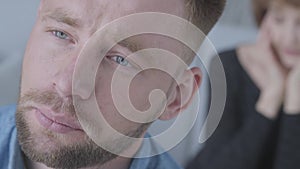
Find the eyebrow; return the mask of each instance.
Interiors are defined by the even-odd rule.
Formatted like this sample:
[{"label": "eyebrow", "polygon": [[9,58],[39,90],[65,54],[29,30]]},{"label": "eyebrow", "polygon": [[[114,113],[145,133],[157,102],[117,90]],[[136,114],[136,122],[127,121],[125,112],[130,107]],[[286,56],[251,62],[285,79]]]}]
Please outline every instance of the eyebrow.
[{"label": "eyebrow", "polygon": [[123,47],[128,49],[129,50],[133,53],[138,51],[142,49],[141,45],[138,44],[138,43],[130,41],[131,40],[126,39],[124,40],[123,40],[117,43],[119,45]]},{"label": "eyebrow", "polygon": [[79,19],[74,18],[71,14],[71,13],[61,8],[58,8],[53,11],[45,14],[42,18],[43,21],[49,19],[49,18],[58,22],[66,24],[72,27],[79,27],[83,24],[82,23]]}]

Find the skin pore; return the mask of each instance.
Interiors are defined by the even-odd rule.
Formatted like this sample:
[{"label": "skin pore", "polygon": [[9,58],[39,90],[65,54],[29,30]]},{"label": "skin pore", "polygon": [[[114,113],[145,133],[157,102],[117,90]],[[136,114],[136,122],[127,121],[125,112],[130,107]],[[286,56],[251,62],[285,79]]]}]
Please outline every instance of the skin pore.
[{"label": "skin pore", "polygon": [[[16,120],[19,140],[26,157],[27,168],[37,169],[58,168],[112,168],[128,168],[132,159],[117,156],[104,150],[93,142],[87,135],[81,127],[72,104],[72,77],[77,59],[86,42],[96,31],[111,21],[120,17],[139,12],[161,12],[175,15],[186,18],[184,0],[133,0],[129,1],[107,0],[91,0],[87,1],[77,0],[70,1],[64,0],[42,0],[40,6],[37,19],[26,48],[23,65],[20,97]],[[136,43],[141,48],[154,47],[167,50],[181,56],[182,52],[181,44],[173,39],[160,36],[148,35],[141,35],[136,37],[129,38],[126,43],[118,44],[110,51],[100,65],[97,72],[95,94],[99,105],[105,119],[113,128],[127,136],[136,137],[143,137],[149,125],[133,122],[123,117],[114,106],[111,94],[111,82],[113,73],[119,66],[125,80],[135,70],[130,60],[125,58],[133,52]],[[188,70],[182,70],[180,84],[173,85],[175,80],[163,72],[155,70],[149,70],[141,72],[134,78],[129,95],[134,106],[141,111],[150,107],[148,97],[151,90],[159,89],[168,94],[166,108],[159,118],[164,120],[168,120],[176,116],[189,104],[201,81],[201,75],[199,67]],[[130,151],[134,155],[141,143],[124,143],[121,137],[111,140],[109,134],[99,129],[103,140],[108,146],[116,147],[122,151]],[[157,60],[157,64],[172,64],[172,59],[168,62]],[[141,59],[143,63],[147,59]]]}]

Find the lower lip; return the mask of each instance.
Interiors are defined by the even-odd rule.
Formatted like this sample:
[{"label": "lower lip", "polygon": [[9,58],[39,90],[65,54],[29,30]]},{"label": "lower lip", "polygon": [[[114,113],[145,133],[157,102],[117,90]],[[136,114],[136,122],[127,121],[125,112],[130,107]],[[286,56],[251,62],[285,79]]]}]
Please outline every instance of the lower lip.
[{"label": "lower lip", "polygon": [[299,57],[300,56],[300,52],[286,51],[285,52],[286,54],[292,57]]},{"label": "lower lip", "polygon": [[63,134],[73,131],[79,131],[76,129],[74,129],[65,125],[60,124],[55,122],[47,117],[38,110],[36,110],[36,114],[35,112],[36,117],[41,125],[46,128],[54,132]]}]

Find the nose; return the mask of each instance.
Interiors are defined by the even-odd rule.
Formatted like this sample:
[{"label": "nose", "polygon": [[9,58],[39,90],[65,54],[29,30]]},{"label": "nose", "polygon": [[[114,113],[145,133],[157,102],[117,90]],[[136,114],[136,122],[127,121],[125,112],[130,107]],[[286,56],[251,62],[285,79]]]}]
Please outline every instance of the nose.
[{"label": "nose", "polygon": [[61,63],[60,67],[55,75],[52,85],[55,90],[61,97],[66,99],[71,97],[72,95],[72,79],[76,61],[76,58],[75,58],[64,62],[65,63]]}]

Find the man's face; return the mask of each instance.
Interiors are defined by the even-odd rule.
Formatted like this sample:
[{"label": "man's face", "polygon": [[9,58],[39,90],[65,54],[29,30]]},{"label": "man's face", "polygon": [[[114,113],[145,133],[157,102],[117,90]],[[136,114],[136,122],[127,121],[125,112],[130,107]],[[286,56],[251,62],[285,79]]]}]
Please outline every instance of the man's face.
[{"label": "man's face", "polygon": [[[76,116],[73,104],[72,87],[72,80],[76,61],[89,38],[99,29],[113,20],[126,15],[139,12],[162,12],[185,17],[184,0],[132,0],[128,1],[106,0],[91,0],[87,1],[77,0],[70,1],[64,0],[55,0],[47,1],[43,0],[41,4],[37,20],[32,32],[26,51],[23,64],[22,80],[20,98],[17,115],[17,123],[20,142],[25,153],[33,160],[44,163],[50,167],[69,168],[91,166],[111,160],[116,156],[104,150],[92,141],[83,130]],[[111,91],[115,90],[110,87],[114,71],[120,71],[123,79],[125,79],[137,71],[139,65],[135,65],[134,59],[130,60],[125,57],[133,53],[133,46],[140,49],[153,48],[165,49],[178,55],[182,54],[181,44],[170,38],[149,34],[136,36],[128,39],[122,43],[115,45],[106,55],[100,64],[97,72],[94,92],[100,109],[106,121],[115,129],[123,134],[134,137],[142,136],[149,124],[144,124],[133,122],[120,115],[113,102]],[[129,95],[130,100],[137,110],[144,111],[151,106],[148,100],[149,94],[153,89],[160,89],[168,95],[174,82],[172,77],[159,70],[147,70],[139,73],[133,80],[130,86]],[[117,147],[121,150],[128,148],[131,144],[124,143],[121,138],[111,139],[107,133],[99,128],[100,137],[108,146]],[[147,58],[134,57],[141,63],[148,64]],[[167,64],[157,59],[156,64]]]}]

